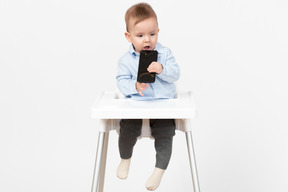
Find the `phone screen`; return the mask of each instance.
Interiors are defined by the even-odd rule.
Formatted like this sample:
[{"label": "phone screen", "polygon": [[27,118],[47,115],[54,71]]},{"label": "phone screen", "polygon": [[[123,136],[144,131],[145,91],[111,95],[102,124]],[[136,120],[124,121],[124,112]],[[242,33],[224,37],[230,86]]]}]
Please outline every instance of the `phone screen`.
[{"label": "phone screen", "polygon": [[155,79],[156,73],[149,73],[147,70],[148,66],[154,61],[157,61],[158,53],[157,51],[153,50],[152,51],[148,50],[142,50],[140,53],[140,57],[138,71],[137,81],[141,83],[154,83],[155,81]]}]

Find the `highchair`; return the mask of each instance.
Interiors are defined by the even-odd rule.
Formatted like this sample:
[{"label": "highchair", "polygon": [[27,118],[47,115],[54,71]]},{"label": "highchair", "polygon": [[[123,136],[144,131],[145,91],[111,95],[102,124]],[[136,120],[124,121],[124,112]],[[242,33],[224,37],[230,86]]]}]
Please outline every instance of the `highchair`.
[{"label": "highchair", "polygon": [[150,132],[149,119],[175,119],[176,129],[185,132],[192,179],[194,192],[200,192],[200,188],[198,179],[196,163],[192,137],[192,130],[191,119],[196,118],[196,108],[193,95],[191,92],[178,93],[176,99],[167,99],[147,101],[137,101],[129,99],[121,98],[120,94],[113,92],[103,92],[100,97],[96,100],[91,109],[91,114],[92,118],[98,120],[98,140],[92,187],[92,192],[103,192],[107,152],[109,133],[111,130],[115,130],[119,131],[119,123],[121,119],[143,119],[142,132],[141,137],[151,137]]}]

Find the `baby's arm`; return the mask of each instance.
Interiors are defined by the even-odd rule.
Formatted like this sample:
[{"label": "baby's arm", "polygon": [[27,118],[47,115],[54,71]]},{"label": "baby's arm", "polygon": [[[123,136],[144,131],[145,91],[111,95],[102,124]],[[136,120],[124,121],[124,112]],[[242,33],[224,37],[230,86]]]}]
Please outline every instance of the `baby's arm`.
[{"label": "baby's arm", "polygon": [[169,48],[168,51],[166,55],[165,54],[165,59],[162,64],[163,66],[161,73],[159,74],[158,75],[159,78],[167,82],[172,83],[178,80],[180,76],[180,69],[178,65],[175,60],[174,56],[173,56],[171,51]]},{"label": "baby's arm", "polygon": [[128,67],[125,63],[120,60],[118,63],[118,73],[116,78],[117,80],[117,85],[119,89],[124,96],[130,96],[136,94],[138,94],[138,90],[136,90],[136,86],[135,85],[137,81],[135,77],[133,77],[133,75],[130,71]]}]

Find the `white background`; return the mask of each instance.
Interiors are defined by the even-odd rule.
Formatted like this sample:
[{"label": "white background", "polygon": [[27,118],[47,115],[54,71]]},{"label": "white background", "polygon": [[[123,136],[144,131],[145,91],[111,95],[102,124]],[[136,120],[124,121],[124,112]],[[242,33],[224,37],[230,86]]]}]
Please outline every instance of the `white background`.
[{"label": "white background", "polygon": [[[129,45],[124,36],[125,29],[124,16],[126,9],[137,1],[59,0],[0,0],[0,191],[7,192],[85,192],[90,191],[92,180],[96,145],[97,131],[96,122],[90,118],[90,108],[94,100],[102,90],[114,90],[117,61],[128,49]],[[288,51],[288,5],[286,0],[235,0],[169,1],[149,1],[158,15],[160,32],[159,41],[172,50],[182,72],[178,85],[180,90],[190,89],[194,91],[200,117],[194,120],[193,135],[197,159],[200,184],[203,192],[288,192],[288,138],[288,102],[287,77]],[[124,181],[116,178],[116,169],[120,160],[117,147],[117,134],[113,131],[110,135],[105,191],[119,191],[132,192],[146,191],[144,186],[153,169],[154,163],[153,139],[141,139],[136,145],[128,179]],[[173,156],[157,192],[178,191],[193,191],[184,134],[178,131],[174,141]]]}]

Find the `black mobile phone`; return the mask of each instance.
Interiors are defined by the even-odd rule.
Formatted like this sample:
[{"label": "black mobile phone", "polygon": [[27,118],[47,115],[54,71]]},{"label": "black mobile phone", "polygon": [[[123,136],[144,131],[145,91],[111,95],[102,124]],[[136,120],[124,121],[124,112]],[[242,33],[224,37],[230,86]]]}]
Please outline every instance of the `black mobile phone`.
[{"label": "black mobile phone", "polygon": [[147,70],[148,66],[154,61],[156,61],[157,63],[158,52],[154,50],[142,50],[140,53],[140,57],[138,71],[137,81],[141,83],[154,83],[155,81],[155,79],[156,73],[149,73]]}]

